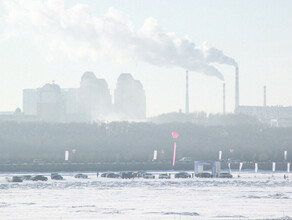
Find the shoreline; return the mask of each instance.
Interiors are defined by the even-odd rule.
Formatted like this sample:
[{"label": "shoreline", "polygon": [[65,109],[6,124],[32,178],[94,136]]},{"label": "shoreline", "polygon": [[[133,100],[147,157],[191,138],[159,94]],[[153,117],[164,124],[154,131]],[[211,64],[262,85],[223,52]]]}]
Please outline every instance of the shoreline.
[{"label": "shoreline", "polygon": [[[157,171],[161,170],[168,171],[176,171],[185,170],[194,171],[194,162],[177,162],[174,168],[171,163],[167,162],[130,162],[108,163],[78,163],[68,162],[66,163],[34,163],[4,164],[0,164],[0,172],[80,172],[102,172],[111,171],[115,172],[124,171],[135,171],[148,170]],[[272,162],[258,162],[258,169],[265,171],[272,171]],[[276,162],[276,171],[287,172],[287,162]],[[254,171],[254,162],[247,162],[243,164],[242,171],[249,170]],[[231,162],[230,164],[231,170],[239,170],[239,162]],[[221,169],[225,170],[229,169],[227,162],[221,162]]]}]

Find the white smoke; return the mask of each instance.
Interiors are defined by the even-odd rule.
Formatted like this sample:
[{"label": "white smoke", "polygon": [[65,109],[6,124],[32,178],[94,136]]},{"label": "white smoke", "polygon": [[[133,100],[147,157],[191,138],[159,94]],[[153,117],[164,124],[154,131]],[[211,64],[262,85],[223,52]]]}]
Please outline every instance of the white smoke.
[{"label": "white smoke", "polygon": [[203,49],[202,49],[207,63],[217,63],[222,64],[231,65],[235,67],[239,66],[238,65],[234,59],[225,55],[224,55],[223,51],[220,50],[216,48],[211,46],[206,42],[204,42],[203,45]]},{"label": "white smoke", "polygon": [[6,20],[15,34],[10,36],[16,36],[15,31],[20,36],[27,35],[42,48],[46,47],[53,54],[61,52],[73,60],[88,59],[95,61],[101,58],[106,58],[115,59],[120,62],[137,61],[141,61],[160,66],[178,66],[188,70],[202,73],[209,76],[215,76],[223,81],[223,75],[210,63],[222,63],[232,65],[237,65],[234,60],[224,55],[223,52],[215,48],[204,45],[202,49],[198,48],[188,37],[180,38],[173,33],[167,32],[159,25],[155,19],[151,18],[146,19],[142,27],[136,31],[133,24],[125,14],[111,7],[104,16],[100,17],[92,15],[88,5],[84,4],[77,4],[68,9],[64,9],[64,0],[49,0],[45,1],[39,0],[5,0],[4,3],[7,13]]}]

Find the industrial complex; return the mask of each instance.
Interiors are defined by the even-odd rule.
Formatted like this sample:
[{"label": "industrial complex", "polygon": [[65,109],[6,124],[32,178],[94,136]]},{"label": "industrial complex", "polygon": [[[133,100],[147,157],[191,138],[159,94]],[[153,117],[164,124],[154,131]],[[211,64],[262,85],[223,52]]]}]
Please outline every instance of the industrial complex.
[{"label": "industrial complex", "polygon": [[[292,126],[292,106],[283,106],[279,105],[275,106],[267,106],[266,86],[264,86],[263,101],[263,106],[258,106],[240,105],[239,96],[239,70],[237,65],[235,68],[235,103],[234,114],[240,114],[252,116],[259,120],[261,123],[266,124],[270,126],[277,127],[285,127]],[[188,71],[186,71],[186,93],[185,112],[187,115],[190,111],[189,108],[189,92]],[[222,114],[226,114],[225,107],[226,103],[225,102],[225,83],[223,83],[222,98]]]},{"label": "industrial complex", "polygon": [[[0,120],[59,122],[63,123],[72,122],[123,121],[140,121],[146,119],[146,100],[145,91],[142,84],[139,80],[134,79],[132,75],[128,73],[123,73],[118,77],[115,90],[112,95],[105,79],[97,78],[93,72],[86,72],[82,75],[79,88],[62,88],[54,82],[46,84],[40,88],[23,90],[23,112],[19,107],[13,112],[0,112]],[[275,127],[285,127],[292,126],[292,106],[267,106],[266,86],[264,86],[263,105],[259,106],[240,105],[239,97],[239,68],[235,65],[235,92],[234,113],[251,116],[258,120],[261,123]],[[185,108],[185,114],[188,115],[194,111],[190,111],[189,94],[189,72],[186,70],[186,85]],[[225,83],[224,81],[222,93],[222,115],[226,114],[225,89]]]}]

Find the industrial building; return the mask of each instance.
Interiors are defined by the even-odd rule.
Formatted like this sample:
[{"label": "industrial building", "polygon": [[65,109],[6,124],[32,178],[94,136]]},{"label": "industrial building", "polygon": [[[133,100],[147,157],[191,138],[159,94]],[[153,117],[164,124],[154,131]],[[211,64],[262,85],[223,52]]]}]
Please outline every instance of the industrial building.
[{"label": "industrial building", "polygon": [[267,106],[266,86],[264,86],[263,102],[263,106],[252,106],[242,105],[238,106],[235,110],[235,113],[239,114],[243,114],[256,117],[261,123],[267,124],[271,126],[279,127],[283,127],[292,126],[292,106]]},{"label": "industrial building", "polygon": [[[242,114],[246,115],[253,116],[261,122],[270,126],[279,126],[281,127],[292,126],[292,106],[267,106],[266,86],[264,85],[263,106],[256,106],[240,105],[239,98],[239,70],[237,65],[235,68],[235,108],[234,112],[237,114]],[[189,112],[189,96],[188,71],[186,71],[186,94],[185,109],[185,113],[188,114]],[[222,113],[226,115],[226,111],[225,104],[226,106],[225,91],[225,82],[222,85]]]},{"label": "industrial building", "polygon": [[278,127],[285,127],[292,126],[292,107],[290,106],[286,107],[282,106],[240,106],[236,109],[236,113],[244,114],[252,116],[254,116],[261,122],[268,125]]}]

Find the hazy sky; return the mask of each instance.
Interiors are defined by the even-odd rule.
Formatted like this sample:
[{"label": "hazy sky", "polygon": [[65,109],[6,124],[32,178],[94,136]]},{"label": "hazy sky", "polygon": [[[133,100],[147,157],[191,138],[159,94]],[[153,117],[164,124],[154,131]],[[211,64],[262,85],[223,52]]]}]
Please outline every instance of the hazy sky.
[{"label": "hazy sky", "polygon": [[292,105],[292,12],[292,1],[253,0],[191,1],[160,1],[156,0],[134,1],[118,0],[90,1],[72,0],[28,1],[0,0],[0,111],[12,111],[17,107],[22,107],[22,89],[39,87],[53,80],[63,88],[78,87],[81,75],[86,71],[93,71],[98,77],[106,80],[113,94],[117,78],[121,72],[130,73],[142,82],[146,91],[147,103],[147,117],[165,112],[184,110],[185,102],[185,67],[194,69],[189,75],[190,97],[190,111],[222,112],[222,81],[215,76],[205,76],[212,71],[220,71],[225,78],[226,86],[226,108],[230,113],[234,108],[234,66],[220,64],[220,59],[210,63],[203,59],[204,51],[204,41],[222,51],[238,63],[240,78],[240,105],[263,105],[263,86],[267,84],[267,105]]}]

